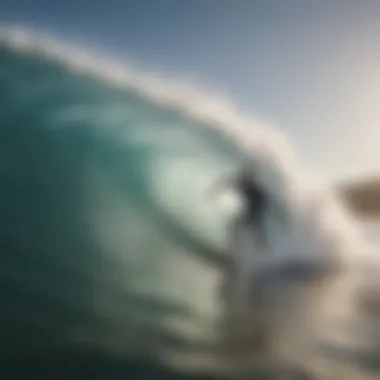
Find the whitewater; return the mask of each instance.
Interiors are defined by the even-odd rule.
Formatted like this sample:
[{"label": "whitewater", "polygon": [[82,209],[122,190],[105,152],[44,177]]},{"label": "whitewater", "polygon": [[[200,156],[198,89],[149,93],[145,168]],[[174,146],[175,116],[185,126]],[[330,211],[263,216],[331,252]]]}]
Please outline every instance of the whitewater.
[{"label": "whitewater", "polygon": [[[360,225],[345,208],[329,185],[312,175],[296,157],[286,140],[273,125],[245,115],[232,103],[195,85],[150,74],[34,32],[6,26],[0,30],[0,78],[1,232],[2,252],[0,257],[1,349],[8,361],[21,353],[57,350],[61,347],[95,347],[106,355],[123,359],[131,357],[162,363],[188,373],[210,372],[223,378],[223,372],[237,376],[256,372],[258,356],[273,364],[294,367],[321,379],[373,379],[378,377],[380,369],[372,364],[380,360],[378,331],[380,310],[377,248],[370,245]],[[240,281],[249,293],[252,282],[256,291],[243,300],[244,317],[235,315],[232,326],[242,326],[249,319],[246,333],[260,330],[270,344],[257,355],[257,347],[247,347],[244,339],[237,344],[245,347],[226,356],[221,347],[230,337],[222,321],[236,306],[219,295],[225,279],[223,270],[231,222],[241,209],[239,197],[231,191],[216,201],[204,196],[210,184],[235,172],[242,164],[250,166],[271,198],[286,211],[289,222],[285,228],[277,222],[274,211],[268,216],[267,225],[272,250],[263,258],[258,254],[250,234],[240,250],[243,258]]]}]

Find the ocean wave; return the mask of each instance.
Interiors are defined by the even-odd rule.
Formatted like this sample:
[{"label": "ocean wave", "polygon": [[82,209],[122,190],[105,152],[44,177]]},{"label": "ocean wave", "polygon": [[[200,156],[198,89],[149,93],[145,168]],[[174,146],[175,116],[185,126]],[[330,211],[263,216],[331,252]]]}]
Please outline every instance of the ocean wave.
[{"label": "ocean wave", "polygon": [[0,200],[3,250],[0,268],[1,299],[6,311],[2,313],[3,326],[7,326],[9,344],[18,348],[20,325],[27,334],[24,341],[31,345],[55,342],[76,342],[93,343],[119,353],[163,353],[166,349],[185,350],[217,339],[214,327],[221,313],[221,302],[217,295],[222,279],[220,268],[231,219],[239,209],[239,198],[233,193],[218,202],[207,199],[204,191],[213,181],[234,171],[243,164],[253,165],[263,188],[288,212],[291,230],[280,239],[274,217],[269,216],[268,225],[275,250],[284,254],[301,252],[305,256],[324,251],[337,258],[354,258],[365,247],[358,229],[331,189],[310,175],[293,153],[283,136],[270,124],[244,116],[232,103],[226,102],[196,86],[181,84],[116,63],[104,56],[97,56],[29,31],[5,27],[0,32],[0,86],[2,90],[0,109],[1,196]]}]

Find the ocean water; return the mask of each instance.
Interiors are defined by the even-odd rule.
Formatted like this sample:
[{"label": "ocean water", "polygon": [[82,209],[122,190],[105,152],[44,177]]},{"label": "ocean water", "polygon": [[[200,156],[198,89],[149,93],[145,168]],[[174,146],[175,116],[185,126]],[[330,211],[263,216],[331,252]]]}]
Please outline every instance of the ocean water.
[{"label": "ocean water", "polygon": [[[291,361],[296,362],[305,343],[321,337],[308,325],[310,309],[326,333],[326,323],[334,324],[341,313],[351,316],[352,297],[363,282],[357,269],[365,256],[370,263],[374,262],[360,228],[330,189],[307,171],[297,159],[282,135],[272,126],[244,115],[232,104],[194,86],[147,73],[40,35],[7,27],[0,30],[0,208],[2,249],[0,259],[0,337],[3,362],[16,368],[32,368],[41,377],[44,371],[54,377],[125,378],[178,378],[216,370],[202,359],[221,338],[220,322],[225,310],[219,291],[223,283],[223,266],[231,224],[241,207],[239,197],[232,190],[215,200],[206,196],[210,184],[232,173],[243,164],[251,166],[266,191],[287,217],[286,228],[277,221],[275,212],[270,213],[267,222],[271,245],[272,277],[259,273],[261,288],[268,298],[263,307],[270,322],[271,335],[281,336],[282,343],[293,348]],[[284,276],[286,264],[307,259],[307,266],[338,264],[340,273],[311,292],[294,274]],[[243,248],[244,268],[250,268],[249,275],[259,268],[252,241]],[[165,373],[148,362],[182,370],[182,375]],[[332,364],[322,365],[324,379],[332,379],[331,368],[336,367],[337,357]],[[376,376],[364,365],[355,364],[354,370],[362,376]],[[316,366],[315,351],[311,359],[302,356],[304,367]],[[142,361],[143,366],[125,364],[132,359]],[[335,305],[333,316],[326,309],[325,304]],[[298,322],[297,332],[286,321]],[[214,357],[217,367],[223,363]]]}]

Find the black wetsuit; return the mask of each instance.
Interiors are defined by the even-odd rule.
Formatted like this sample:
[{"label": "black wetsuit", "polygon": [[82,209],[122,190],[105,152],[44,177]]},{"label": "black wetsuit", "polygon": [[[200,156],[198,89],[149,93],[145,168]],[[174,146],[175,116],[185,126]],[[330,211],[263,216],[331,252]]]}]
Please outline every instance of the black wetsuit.
[{"label": "black wetsuit", "polygon": [[243,181],[239,181],[238,188],[244,198],[245,202],[247,202],[246,207],[246,213],[245,218],[246,222],[257,223],[261,223],[268,206],[268,200],[266,195],[259,187],[254,184]]},{"label": "black wetsuit", "polygon": [[240,222],[244,224],[249,224],[253,226],[259,234],[261,239],[266,242],[266,236],[264,224],[263,225],[265,214],[268,209],[268,198],[263,190],[258,186],[253,183],[242,180],[238,181],[238,190],[243,197],[246,203],[246,207],[245,212],[242,216]]}]

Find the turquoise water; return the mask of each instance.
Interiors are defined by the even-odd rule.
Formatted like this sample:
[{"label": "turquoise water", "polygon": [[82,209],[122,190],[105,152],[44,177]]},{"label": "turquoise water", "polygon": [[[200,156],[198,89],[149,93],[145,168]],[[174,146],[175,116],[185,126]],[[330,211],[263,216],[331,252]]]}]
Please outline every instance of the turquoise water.
[{"label": "turquoise water", "polygon": [[212,341],[214,325],[220,312],[220,304],[216,295],[220,280],[219,268],[226,227],[233,208],[203,200],[203,192],[211,179],[236,164],[238,155],[231,145],[219,138],[212,129],[174,109],[167,108],[143,97],[136,89],[114,85],[104,77],[87,72],[73,71],[68,64],[45,56],[37,48],[32,51],[16,49],[14,44],[0,44],[0,124],[1,186],[0,199],[2,244],[0,286],[2,349],[6,351],[82,344],[91,345],[125,356],[132,354],[154,355],[171,350],[190,350],[194,346]]},{"label": "turquoise water", "polygon": [[[182,375],[167,372],[147,363],[161,363],[173,368],[173,363],[195,370],[195,354],[201,355],[218,340],[218,324],[223,311],[219,293],[222,277],[221,269],[229,235],[229,225],[241,206],[238,197],[232,192],[219,199],[209,199],[206,194],[210,185],[220,178],[230,174],[243,163],[253,166],[262,185],[286,212],[289,223],[296,233],[287,235],[269,218],[268,226],[274,249],[303,254],[326,252],[335,258],[357,250],[355,228],[346,214],[341,215],[327,192],[310,192],[309,178],[279,135],[260,122],[244,117],[229,102],[222,102],[197,88],[178,86],[126,66],[122,67],[100,56],[89,55],[82,50],[23,33],[1,30],[0,38],[0,228],[2,249],[0,255],[0,345],[2,353],[1,370],[7,364],[18,369],[34,368],[39,377],[53,378],[78,376],[92,378],[153,378],[178,378]],[[289,284],[285,283],[273,299],[280,306]],[[282,316],[294,312],[279,308],[276,328],[282,326]],[[294,309],[307,323],[304,309]],[[130,364],[131,359],[140,359],[139,364]],[[326,221],[319,218],[326,211]],[[319,311],[317,301],[312,306]]]}]

